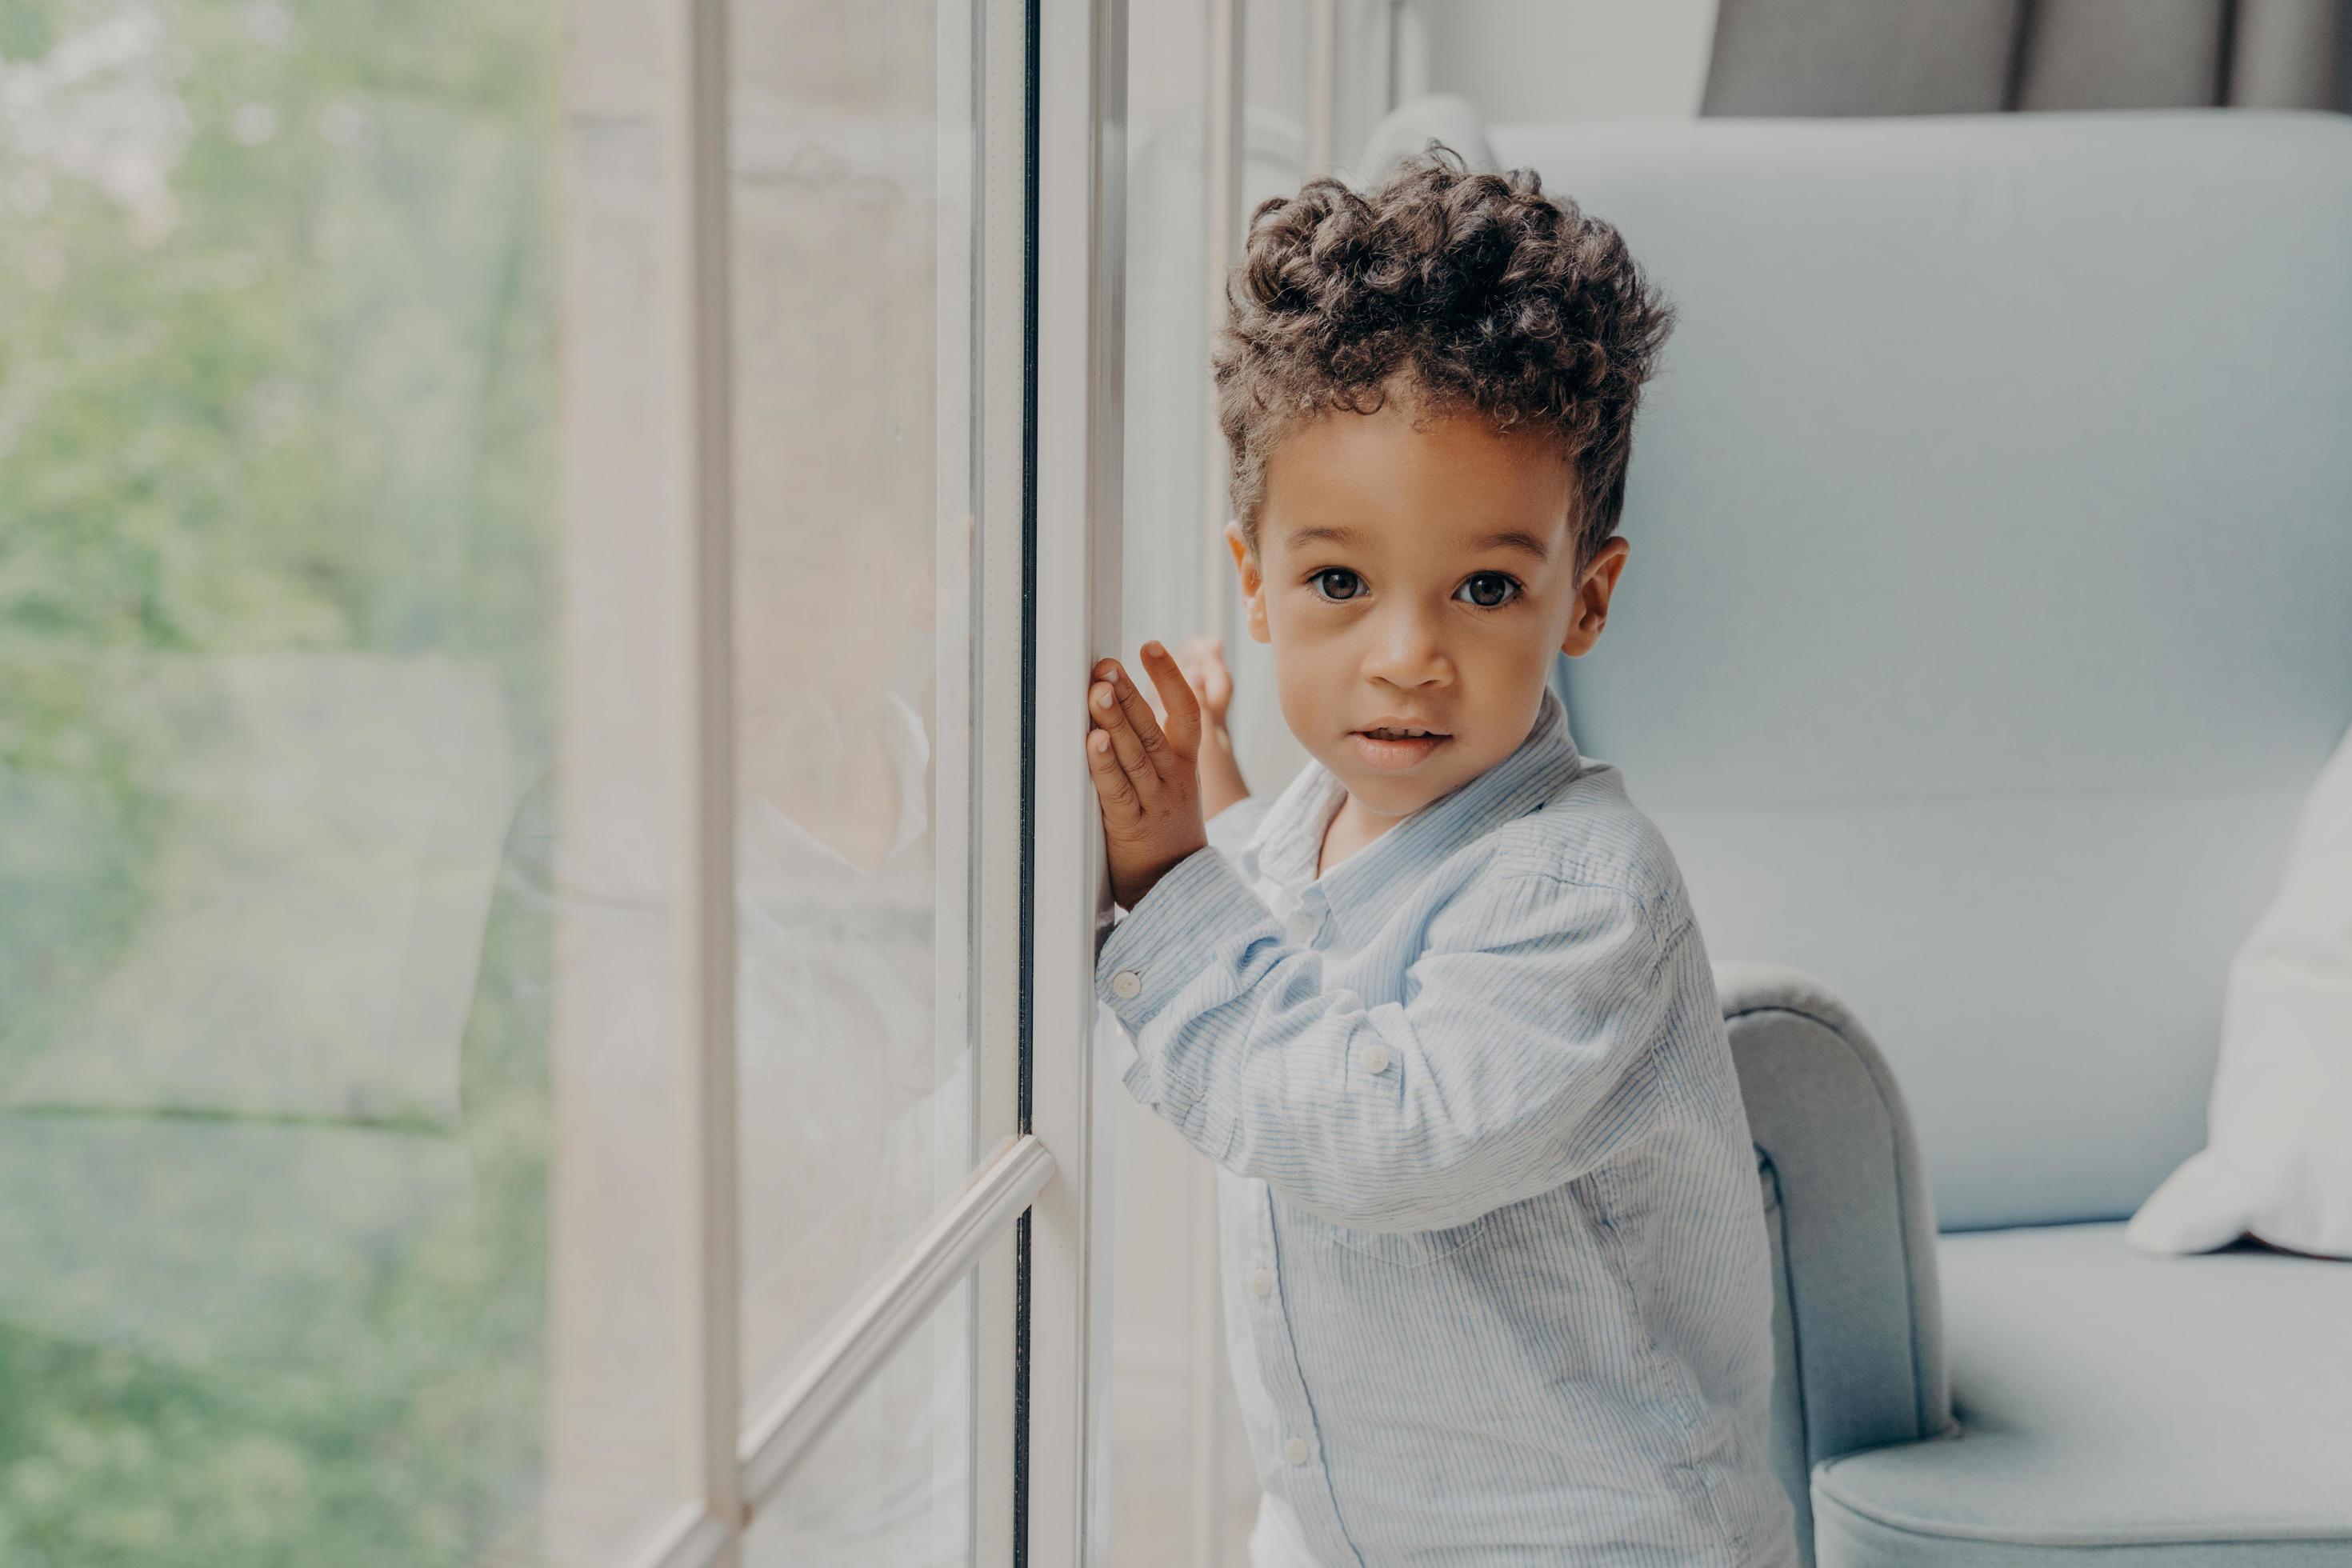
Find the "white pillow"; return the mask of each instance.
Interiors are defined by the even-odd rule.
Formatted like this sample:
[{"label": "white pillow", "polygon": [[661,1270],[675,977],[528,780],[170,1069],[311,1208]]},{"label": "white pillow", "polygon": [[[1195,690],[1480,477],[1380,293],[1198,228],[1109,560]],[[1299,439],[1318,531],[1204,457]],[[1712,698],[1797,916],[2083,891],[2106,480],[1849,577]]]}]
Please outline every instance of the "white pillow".
[{"label": "white pillow", "polygon": [[2126,1240],[2146,1251],[2173,1253],[2210,1251],[2249,1234],[2276,1247],[2352,1259],[2352,733],[2347,734],[2315,783],[2300,816],[2282,890],[2234,956],[2225,991],[2219,1063],[2209,1110],[2209,1146],[2181,1165],[2144,1204],[2126,1228]]}]

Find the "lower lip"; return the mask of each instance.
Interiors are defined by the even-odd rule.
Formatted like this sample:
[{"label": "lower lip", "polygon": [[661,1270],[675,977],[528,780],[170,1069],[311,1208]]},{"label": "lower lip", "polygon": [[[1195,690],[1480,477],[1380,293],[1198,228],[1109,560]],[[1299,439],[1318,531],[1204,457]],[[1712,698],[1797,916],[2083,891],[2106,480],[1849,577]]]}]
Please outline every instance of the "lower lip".
[{"label": "lower lip", "polygon": [[1351,738],[1360,757],[1367,765],[1378,771],[1395,772],[1409,770],[1423,762],[1450,737],[1434,736],[1399,740],[1382,740],[1362,732],[1353,732]]}]

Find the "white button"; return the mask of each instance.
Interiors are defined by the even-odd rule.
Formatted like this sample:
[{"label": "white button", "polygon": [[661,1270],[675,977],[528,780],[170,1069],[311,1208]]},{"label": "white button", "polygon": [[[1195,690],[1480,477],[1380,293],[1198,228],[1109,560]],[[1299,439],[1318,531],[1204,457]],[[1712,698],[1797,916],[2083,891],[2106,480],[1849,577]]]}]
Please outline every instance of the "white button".
[{"label": "white button", "polygon": [[1253,1294],[1260,1298],[1270,1296],[1274,1287],[1274,1279],[1270,1271],[1262,1268],[1253,1272],[1249,1279],[1248,1285]]},{"label": "white button", "polygon": [[1391,1054],[1384,1046],[1374,1044],[1364,1048],[1360,1057],[1360,1065],[1368,1074],[1378,1075],[1385,1072],[1391,1064]]},{"label": "white button", "polygon": [[1288,922],[1288,933],[1294,942],[1304,943],[1310,942],[1316,934],[1318,923],[1313,915],[1303,910],[1292,915]]},{"label": "white button", "polygon": [[1305,1465],[1309,1458],[1309,1445],[1302,1438],[1293,1437],[1285,1445],[1285,1455],[1289,1463],[1295,1466]]},{"label": "white button", "polygon": [[1141,987],[1140,977],[1135,971],[1120,971],[1112,977],[1110,988],[1114,994],[1123,999],[1130,999],[1139,994]]}]

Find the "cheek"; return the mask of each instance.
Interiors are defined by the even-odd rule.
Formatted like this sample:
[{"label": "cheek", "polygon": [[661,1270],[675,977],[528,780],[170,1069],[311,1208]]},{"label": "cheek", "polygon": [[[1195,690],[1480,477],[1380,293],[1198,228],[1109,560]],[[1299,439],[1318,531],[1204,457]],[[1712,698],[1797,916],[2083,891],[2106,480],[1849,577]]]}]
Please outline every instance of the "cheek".
[{"label": "cheek", "polygon": [[1309,730],[1326,682],[1315,659],[1293,639],[1279,637],[1273,642],[1273,658],[1277,700],[1286,720],[1297,730]]},{"label": "cheek", "polygon": [[1316,637],[1311,623],[1294,616],[1286,620],[1277,613],[1273,619],[1275,633],[1270,647],[1277,701],[1286,721],[1299,734],[1316,733],[1327,728],[1339,696],[1350,689],[1351,668],[1344,639]]},{"label": "cheek", "polygon": [[1545,679],[1567,633],[1566,616],[1548,611],[1540,616],[1532,614],[1477,644],[1473,656],[1495,674],[1518,680]]}]

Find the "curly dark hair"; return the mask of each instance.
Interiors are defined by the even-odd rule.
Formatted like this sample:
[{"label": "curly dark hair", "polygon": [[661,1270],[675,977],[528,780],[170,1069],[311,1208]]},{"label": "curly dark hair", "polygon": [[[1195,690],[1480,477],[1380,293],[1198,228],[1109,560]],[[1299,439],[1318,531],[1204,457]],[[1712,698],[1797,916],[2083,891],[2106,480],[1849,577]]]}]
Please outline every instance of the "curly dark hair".
[{"label": "curly dark hair", "polygon": [[1328,176],[1259,204],[1252,214],[1244,254],[1226,279],[1228,315],[1212,353],[1221,423],[1231,457],[1230,501],[1252,552],[1256,552],[1267,455],[1295,423],[1329,411],[1377,412],[1392,391],[1410,394],[1422,418],[1475,410],[1504,431],[1530,427],[1555,435],[1576,473],[1578,572],[1613,533],[1622,508],[1635,406],[1673,322],[1673,308],[1636,267],[1617,230],[1565,198],[1544,195],[1537,172],[1469,173],[1459,154],[1433,140],[1367,194]]}]

